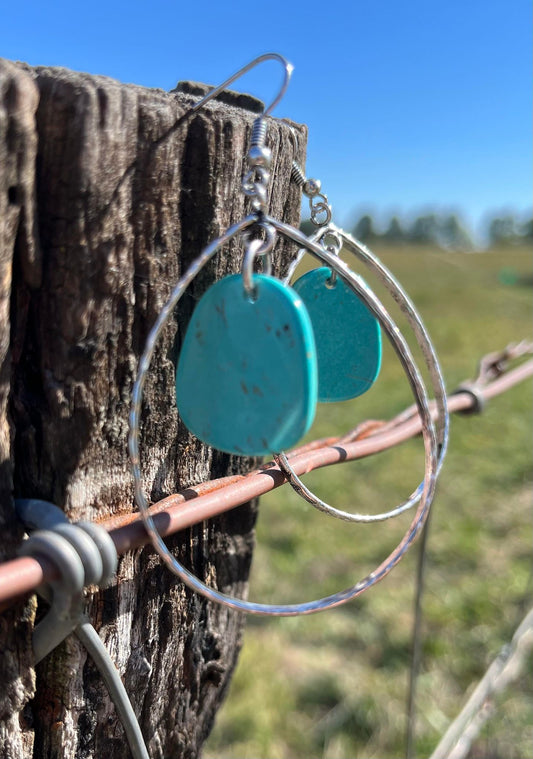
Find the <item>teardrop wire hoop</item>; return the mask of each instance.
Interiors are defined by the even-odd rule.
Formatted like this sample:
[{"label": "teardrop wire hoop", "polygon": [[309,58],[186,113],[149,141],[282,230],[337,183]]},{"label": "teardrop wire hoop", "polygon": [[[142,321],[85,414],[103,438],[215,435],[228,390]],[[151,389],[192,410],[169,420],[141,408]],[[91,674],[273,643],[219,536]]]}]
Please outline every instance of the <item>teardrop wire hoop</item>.
[{"label": "teardrop wire hoop", "polygon": [[[339,235],[345,247],[361,261],[379,278],[401,309],[413,330],[429,373],[435,396],[435,400],[438,413],[437,424],[438,458],[437,478],[441,469],[448,445],[449,431],[449,417],[443,377],[435,351],[424,324],[413,303],[396,278],[368,248],[333,223],[314,232],[309,238],[312,242],[319,242],[328,234]],[[316,496],[304,483],[294,470],[285,453],[274,454],[275,461],[297,494],[316,508],[324,513],[347,522],[368,523],[383,521],[398,516],[418,503],[422,495],[424,483],[422,482],[409,498],[394,509],[376,514],[353,513],[335,508]],[[288,285],[297,267],[307,250],[302,248],[288,269],[284,282]]]},{"label": "teardrop wire hoop", "polygon": [[[147,531],[154,547],[168,568],[188,586],[208,599],[235,610],[263,616],[292,616],[317,612],[341,605],[361,594],[382,579],[399,562],[414,540],[426,520],[435,492],[439,453],[435,429],[431,416],[426,389],[406,341],[384,307],[360,277],[352,272],[345,263],[294,228],[275,219],[262,215],[252,214],[231,227],[220,237],[209,244],[178,281],[148,336],[133,390],[128,445],[134,480],[135,498]],[[285,604],[265,604],[248,601],[227,595],[207,585],[187,569],[172,555],[156,528],[141,481],[139,445],[139,427],[144,385],[157,339],[178,302],[193,279],[220,248],[234,237],[260,221],[272,227],[280,234],[308,251],[339,274],[374,314],[386,332],[405,371],[414,394],[421,420],[425,455],[425,474],[422,491],[417,510],[411,523],[399,544],[375,570],[351,587],[320,599],[301,603]]]}]

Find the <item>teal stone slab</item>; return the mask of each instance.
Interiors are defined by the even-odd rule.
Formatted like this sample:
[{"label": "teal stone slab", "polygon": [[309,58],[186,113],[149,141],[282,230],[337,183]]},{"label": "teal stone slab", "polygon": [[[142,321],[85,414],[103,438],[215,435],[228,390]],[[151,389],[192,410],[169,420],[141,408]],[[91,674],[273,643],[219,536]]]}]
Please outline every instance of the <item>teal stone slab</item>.
[{"label": "teal stone slab", "polygon": [[227,276],[213,285],[204,295],[194,311],[183,342],[176,373],[176,394],[179,413],[188,429],[204,442],[222,451],[239,455],[267,455],[293,446],[308,430],[313,420],[317,401],[317,368],[315,344],[311,322],[300,297],[289,287],[267,275],[254,275],[255,300],[251,300],[245,291],[242,275]]},{"label": "teal stone slab", "polygon": [[293,284],[293,289],[300,295],[308,310],[313,327],[317,346],[318,366],[318,399],[321,403],[347,400],[359,396],[368,390],[377,378],[381,364],[381,330],[377,320],[366,305],[338,274],[333,287],[327,284],[331,277],[331,270],[325,266],[305,274]]}]

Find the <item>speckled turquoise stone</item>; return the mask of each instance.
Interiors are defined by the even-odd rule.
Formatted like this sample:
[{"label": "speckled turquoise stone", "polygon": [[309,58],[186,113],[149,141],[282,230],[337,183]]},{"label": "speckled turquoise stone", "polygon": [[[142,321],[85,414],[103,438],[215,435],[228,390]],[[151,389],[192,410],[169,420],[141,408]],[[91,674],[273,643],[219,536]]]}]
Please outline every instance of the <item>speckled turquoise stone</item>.
[{"label": "speckled turquoise stone", "polygon": [[381,364],[381,331],[377,320],[364,303],[338,275],[332,288],[327,283],[331,276],[330,268],[322,267],[306,273],[293,284],[293,288],[301,297],[306,306],[311,319],[317,345],[318,367],[318,401],[329,402],[348,400],[366,392],[377,378]]},{"label": "speckled turquoise stone", "polygon": [[274,278],[266,275],[254,275],[253,280],[256,296],[253,301],[247,296],[241,275],[231,275],[217,282],[205,293],[192,315],[179,357],[176,376],[176,390],[178,410],[188,429],[204,442],[222,451],[240,455],[266,455],[293,446],[307,431],[313,421],[317,397],[317,368],[315,343],[310,319],[300,297],[293,290]]}]

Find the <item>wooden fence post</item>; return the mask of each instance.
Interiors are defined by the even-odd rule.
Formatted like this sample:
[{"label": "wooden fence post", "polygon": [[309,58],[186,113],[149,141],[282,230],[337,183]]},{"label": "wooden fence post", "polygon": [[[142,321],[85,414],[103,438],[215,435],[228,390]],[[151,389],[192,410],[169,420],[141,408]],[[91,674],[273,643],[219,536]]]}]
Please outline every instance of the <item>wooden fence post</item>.
[{"label": "wooden fence post", "polygon": [[[193,116],[185,115],[194,98],[186,92],[168,93],[56,68],[35,68],[0,60],[0,518],[3,559],[12,557],[23,536],[13,512],[13,495],[49,499],[64,509],[72,520],[100,518],[133,510],[132,485],[126,450],[127,422],[132,382],[147,333],[176,280],[207,243],[248,211],[240,187],[256,101],[226,93]],[[152,758],[196,757],[210,729],[234,667],[242,635],[243,618],[189,593],[148,548],[128,553],[120,561],[117,581],[108,589],[90,594],[88,610],[127,686]],[[30,634],[39,611],[34,597],[0,613],[0,758],[5,759],[130,757],[120,724],[101,678],[77,640],[71,637],[33,670]],[[174,399],[174,359],[192,306],[209,283],[241,265],[231,245],[197,278],[158,345],[146,391],[142,441],[143,470],[147,491],[154,500],[193,483],[246,469],[251,462],[207,449],[191,436],[178,419]],[[170,543],[183,562],[227,593],[245,593],[253,546],[254,506],[249,505],[175,537]],[[294,148],[288,125],[270,119],[268,142],[273,151],[271,214],[297,225],[301,195],[289,179]],[[281,245],[274,254],[274,270],[280,271],[288,255]]]}]

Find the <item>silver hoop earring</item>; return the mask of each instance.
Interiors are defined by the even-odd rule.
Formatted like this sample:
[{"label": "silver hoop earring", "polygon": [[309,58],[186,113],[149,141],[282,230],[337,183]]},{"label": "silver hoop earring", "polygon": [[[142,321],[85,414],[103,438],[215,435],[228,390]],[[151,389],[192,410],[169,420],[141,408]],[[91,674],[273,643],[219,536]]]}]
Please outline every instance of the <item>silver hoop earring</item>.
[{"label": "silver hoop earring", "polygon": [[[408,345],[387,311],[361,278],[352,272],[344,262],[317,242],[307,238],[298,230],[267,215],[265,186],[268,172],[263,170],[261,151],[254,151],[252,158],[253,172],[245,178],[244,190],[252,195],[254,213],[234,225],[205,249],[189,268],[176,285],[150,333],[141,359],[133,391],[130,418],[129,450],[135,484],[135,497],[147,531],[155,548],[168,568],[183,580],[186,585],[200,594],[229,608],[258,615],[289,616],[312,613],[341,605],[361,594],[380,580],[398,563],[417,535],[426,519],[434,494],[439,462],[439,450],[425,387]],[[141,482],[139,447],[139,421],[144,383],[156,342],[171,313],[194,277],[221,247],[236,236],[259,228],[265,233],[268,241],[280,236],[308,252],[332,270],[366,305],[386,333],[402,365],[410,383],[421,420],[425,457],[425,473],[417,510],[410,525],[399,544],[374,571],[349,588],[317,600],[294,604],[275,605],[250,602],[226,595],[208,586],[183,566],[170,552],[156,529]],[[254,258],[268,256],[268,244],[249,240],[245,260],[245,277],[238,285],[241,297],[253,301],[255,283],[261,284],[260,275],[250,275]],[[270,54],[257,59],[232,77],[196,105],[195,109],[254,65],[269,58],[273,58],[284,64],[287,83],[291,68],[281,56]],[[267,112],[280,100],[279,95]]]},{"label": "silver hoop earring", "polygon": [[[436,353],[428,333],[414,304],[396,278],[370,249],[331,222],[332,212],[327,197],[320,192],[320,181],[306,179],[298,164],[293,164],[292,176],[309,200],[312,222],[318,229],[309,239],[320,244],[326,249],[332,249],[325,241],[332,238],[334,242],[334,251],[337,256],[343,247],[365,265],[381,282],[401,309],[413,331],[428,370],[434,394],[437,414],[437,432],[438,458],[437,477],[440,472],[447,449],[449,434],[449,418],[444,381]],[[401,514],[418,503],[422,495],[424,482],[420,484],[407,500],[390,510],[376,514],[353,513],[335,508],[315,495],[303,482],[291,465],[286,454],[282,452],[274,455],[275,461],[295,491],[299,495],[316,508],[329,515],[347,522],[368,523],[383,521]],[[302,248],[290,266],[284,281],[289,283],[306,250]]]}]

